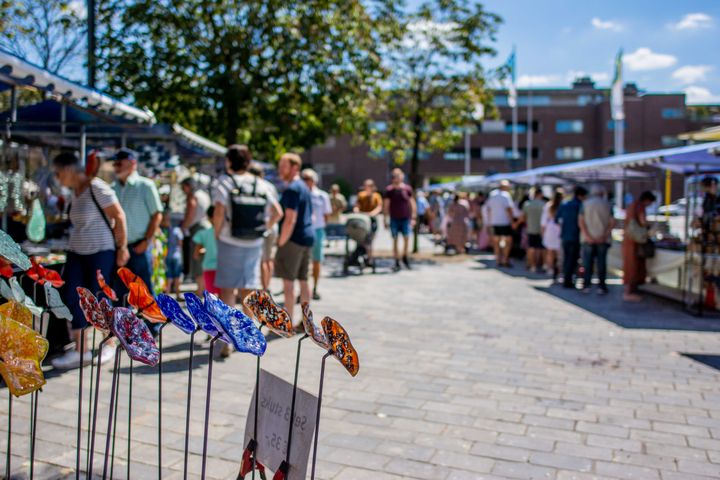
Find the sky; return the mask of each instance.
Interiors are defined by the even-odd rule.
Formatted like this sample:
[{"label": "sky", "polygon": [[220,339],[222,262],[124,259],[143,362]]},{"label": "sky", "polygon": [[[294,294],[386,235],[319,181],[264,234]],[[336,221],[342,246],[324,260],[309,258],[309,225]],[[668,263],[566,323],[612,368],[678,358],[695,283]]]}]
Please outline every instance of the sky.
[{"label": "sky", "polygon": [[[517,76],[519,87],[567,87],[578,74],[590,75],[599,87],[608,87],[612,81],[615,56],[620,48],[624,51],[624,81],[637,83],[640,89],[650,92],[686,92],[690,104],[720,103],[720,0],[605,0],[601,2],[582,0],[484,0],[486,10],[499,14],[504,20],[498,31],[496,46],[498,55],[487,63],[490,68],[504,63],[515,44]],[[421,0],[407,0],[409,9],[418,4]]]}]

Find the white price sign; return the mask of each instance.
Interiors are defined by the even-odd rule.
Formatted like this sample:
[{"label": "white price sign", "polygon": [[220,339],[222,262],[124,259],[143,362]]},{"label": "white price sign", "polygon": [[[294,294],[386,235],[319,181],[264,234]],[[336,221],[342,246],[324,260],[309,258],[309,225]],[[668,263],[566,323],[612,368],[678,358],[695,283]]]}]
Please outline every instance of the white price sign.
[{"label": "white price sign", "polygon": [[[264,370],[261,370],[259,383],[259,404],[257,426],[257,458],[266,468],[275,471],[285,459],[287,453],[293,385]],[[311,449],[317,410],[317,397],[298,388],[296,394],[294,421],[287,480],[300,480],[305,479],[310,450]],[[247,418],[244,445],[248,444],[253,435],[255,424],[255,404],[256,396],[254,391]]]}]

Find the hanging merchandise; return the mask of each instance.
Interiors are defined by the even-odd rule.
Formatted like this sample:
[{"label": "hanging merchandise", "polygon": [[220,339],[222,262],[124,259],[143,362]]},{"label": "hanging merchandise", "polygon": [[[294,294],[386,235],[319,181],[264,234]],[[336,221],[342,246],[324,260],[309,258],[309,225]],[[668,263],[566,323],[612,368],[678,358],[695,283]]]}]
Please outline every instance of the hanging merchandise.
[{"label": "hanging merchandise", "polygon": [[9,187],[10,177],[4,172],[0,171],[0,211],[5,211],[7,207],[9,195]]},{"label": "hanging merchandise", "polygon": [[27,224],[26,233],[29,240],[36,243],[42,242],[45,238],[46,226],[46,221],[44,212],[39,199],[35,198],[32,203],[30,218]]},{"label": "hanging merchandise", "polygon": [[10,189],[10,200],[12,203],[12,208],[16,211],[23,212],[25,208],[23,200],[23,187],[24,179],[21,174],[16,172],[11,174],[9,183],[11,188]]}]

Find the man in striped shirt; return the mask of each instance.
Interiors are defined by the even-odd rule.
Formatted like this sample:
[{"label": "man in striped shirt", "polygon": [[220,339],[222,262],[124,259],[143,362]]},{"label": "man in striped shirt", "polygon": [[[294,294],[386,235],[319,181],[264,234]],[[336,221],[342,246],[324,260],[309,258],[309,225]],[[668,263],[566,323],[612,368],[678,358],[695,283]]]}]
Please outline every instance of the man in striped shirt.
[{"label": "man in striped shirt", "polygon": [[[162,219],[162,204],[155,183],[150,179],[139,175],[137,171],[137,156],[132,150],[122,148],[112,158],[116,179],[112,186],[125,213],[127,221],[127,236],[130,258],[126,266],[143,280],[153,294],[152,275],[151,246]],[[117,288],[119,296],[127,293],[126,287],[119,282]]]}]

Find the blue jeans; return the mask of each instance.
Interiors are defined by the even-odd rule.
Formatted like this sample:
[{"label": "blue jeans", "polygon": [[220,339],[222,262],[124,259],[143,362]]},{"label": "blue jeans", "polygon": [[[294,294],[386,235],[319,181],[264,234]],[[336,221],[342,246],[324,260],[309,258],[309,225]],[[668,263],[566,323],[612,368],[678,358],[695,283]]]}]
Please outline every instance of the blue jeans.
[{"label": "blue jeans", "polygon": [[63,272],[63,278],[65,282],[61,290],[63,300],[70,310],[73,316],[72,329],[81,329],[87,325],[84,315],[79,305],[79,298],[76,287],[85,287],[94,294],[98,293],[100,288],[97,282],[96,272],[99,268],[105,279],[110,279],[115,268],[116,250],[106,250],[89,255],[82,255],[72,252],[67,252],[66,262]]},{"label": "blue jeans", "polygon": [[563,284],[566,286],[570,286],[574,284],[573,279],[576,272],[580,251],[580,245],[579,241],[570,241],[562,240],[563,256]]},{"label": "blue jeans", "polygon": [[583,282],[585,289],[591,286],[593,271],[595,262],[597,262],[597,273],[599,284],[601,289],[606,289],[607,265],[607,253],[610,245],[606,243],[600,244],[582,244],[582,258],[584,269],[584,277]]}]

